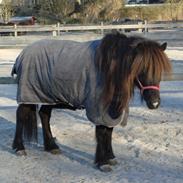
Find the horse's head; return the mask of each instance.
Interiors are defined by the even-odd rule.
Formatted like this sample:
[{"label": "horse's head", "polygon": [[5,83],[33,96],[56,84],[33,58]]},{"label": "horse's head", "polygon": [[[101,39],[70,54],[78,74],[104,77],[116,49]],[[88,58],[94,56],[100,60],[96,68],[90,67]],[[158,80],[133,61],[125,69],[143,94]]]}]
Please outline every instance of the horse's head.
[{"label": "horse's head", "polygon": [[160,99],[159,86],[161,79],[162,73],[169,73],[171,70],[171,66],[169,60],[164,52],[166,48],[166,43],[161,45],[154,41],[148,40],[143,38],[135,37],[128,37],[122,34],[116,33],[118,34],[110,34],[104,37],[98,50],[98,56],[96,61],[98,69],[101,74],[103,85],[103,90],[102,97],[104,105],[109,107],[109,114],[113,119],[117,118],[128,105],[129,101],[133,94],[134,88],[135,86],[139,87],[141,91],[142,97],[146,102],[148,107],[151,109],[157,108],[160,104]]},{"label": "horse's head", "polygon": [[142,98],[143,99],[145,100],[147,105],[149,109],[156,109],[159,107],[160,103],[160,85],[161,77],[163,73],[169,73],[171,70],[171,66],[169,60],[164,52],[167,46],[167,44],[165,43],[161,45],[153,41],[147,41],[147,40],[138,44],[135,49],[136,53],[132,67],[132,71],[134,69],[137,75],[135,79],[135,83],[138,88],[140,89]]}]

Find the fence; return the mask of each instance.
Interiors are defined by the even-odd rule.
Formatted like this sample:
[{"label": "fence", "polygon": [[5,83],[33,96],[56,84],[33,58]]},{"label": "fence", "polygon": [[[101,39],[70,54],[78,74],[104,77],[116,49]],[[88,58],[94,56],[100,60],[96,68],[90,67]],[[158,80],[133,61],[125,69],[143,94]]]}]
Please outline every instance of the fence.
[{"label": "fence", "polygon": [[146,20],[145,23],[140,22],[137,24],[129,24],[123,25],[125,24],[117,25],[104,25],[104,23],[102,23],[99,25],[90,25],[86,26],[82,25],[77,25],[73,26],[59,24],[59,23],[55,25],[48,25],[40,26],[42,25],[26,26],[16,26],[18,25],[10,26],[0,26],[0,34],[7,34],[9,33],[16,37],[26,32],[26,33],[37,32],[37,33],[44,32],[48,32],[52,33],[52,36],[56,36],[60,35],[61,32],[70,31],[93,31],[100,30],[103,35],[105,29],[106,30],[114,30],[112,29],[121,30],[139,30],[139,32],[146,32],[150,29],[164,29],[179,28],[183,28],[183,23],[174,23],[148,24]]}]

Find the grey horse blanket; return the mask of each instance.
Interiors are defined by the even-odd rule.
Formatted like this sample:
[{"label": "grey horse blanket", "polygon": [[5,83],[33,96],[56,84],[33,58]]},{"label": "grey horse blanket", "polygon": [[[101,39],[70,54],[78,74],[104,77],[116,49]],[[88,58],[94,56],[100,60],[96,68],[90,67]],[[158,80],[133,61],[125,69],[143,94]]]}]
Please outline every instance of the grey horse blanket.
[{"label": "grey horse blanket", "polygon": [[17,74],[18,89],[17,90],[17,102],[20,104],[57,104],[61,102],[64,102],[79,109],[80,108],[85,108],[88,119],[96,125],[102,125],[110,127],[113,127],[118,124],[126,125],[127,113],[124,111],[119,118],[113,119],[108,115],[107,110],[103,106],[101,100],[102,88],[98,81],[98,75],[95,66],[95,53],[101,41],[99,40],[81,43],[72,41],[48,40],[41,40],[25,48],[17,58],[12,71],[12,75]]}]

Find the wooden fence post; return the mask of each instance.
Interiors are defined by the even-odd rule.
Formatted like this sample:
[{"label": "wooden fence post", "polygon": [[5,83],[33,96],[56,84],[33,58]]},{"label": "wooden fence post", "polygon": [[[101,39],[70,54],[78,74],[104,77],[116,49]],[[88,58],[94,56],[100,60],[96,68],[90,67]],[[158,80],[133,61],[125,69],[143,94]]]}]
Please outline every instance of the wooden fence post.
[{"label": "wooden fence post", "polygon": [[60,23],[58,21],[57,26],[57,36],[60,36]]},{"label": "wooden fence post", "polygon": [[101,31],[102,37],[104,35],[104,31],[103,27],[104,23],[102,21],[101,23]]},{"label": "wooden fence post", "polygon": [[[138,30],[140,33],[144,31],[142,30],[144,29],[140,28]],[[138,22],[138,25],[141,26],[142,24],[142,22]]]},{"label": "wooden fence post", "polygon": [[148,32],[147,23],[148,23],[147,20],[144,21],[145,27],[144,33]]},{"label": "wooden fence post", "polygon": [[16,38],[18,34],[17,33],[17,26],[18,25],[14,24],[14,35]]},{"label": "wooden fence post", "polygon": [[56,30],[57,24],[53,26],[52,36],[55,37],[57,36],[57,31]]}]

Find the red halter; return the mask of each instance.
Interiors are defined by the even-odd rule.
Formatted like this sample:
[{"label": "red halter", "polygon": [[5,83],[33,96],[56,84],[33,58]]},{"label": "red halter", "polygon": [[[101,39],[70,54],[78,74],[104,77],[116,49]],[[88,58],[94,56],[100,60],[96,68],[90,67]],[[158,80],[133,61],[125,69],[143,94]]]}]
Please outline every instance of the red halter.
[{"label": "red halter", "polygon": [[144,90],[151,89],[160,91],[158,90],[160,90],[160,86],[159,85],[157,86],[152,85],[148,86],[143,86],[139,79],[137,77],[137,82],[139,83],[141,94],[143,94]]}]

